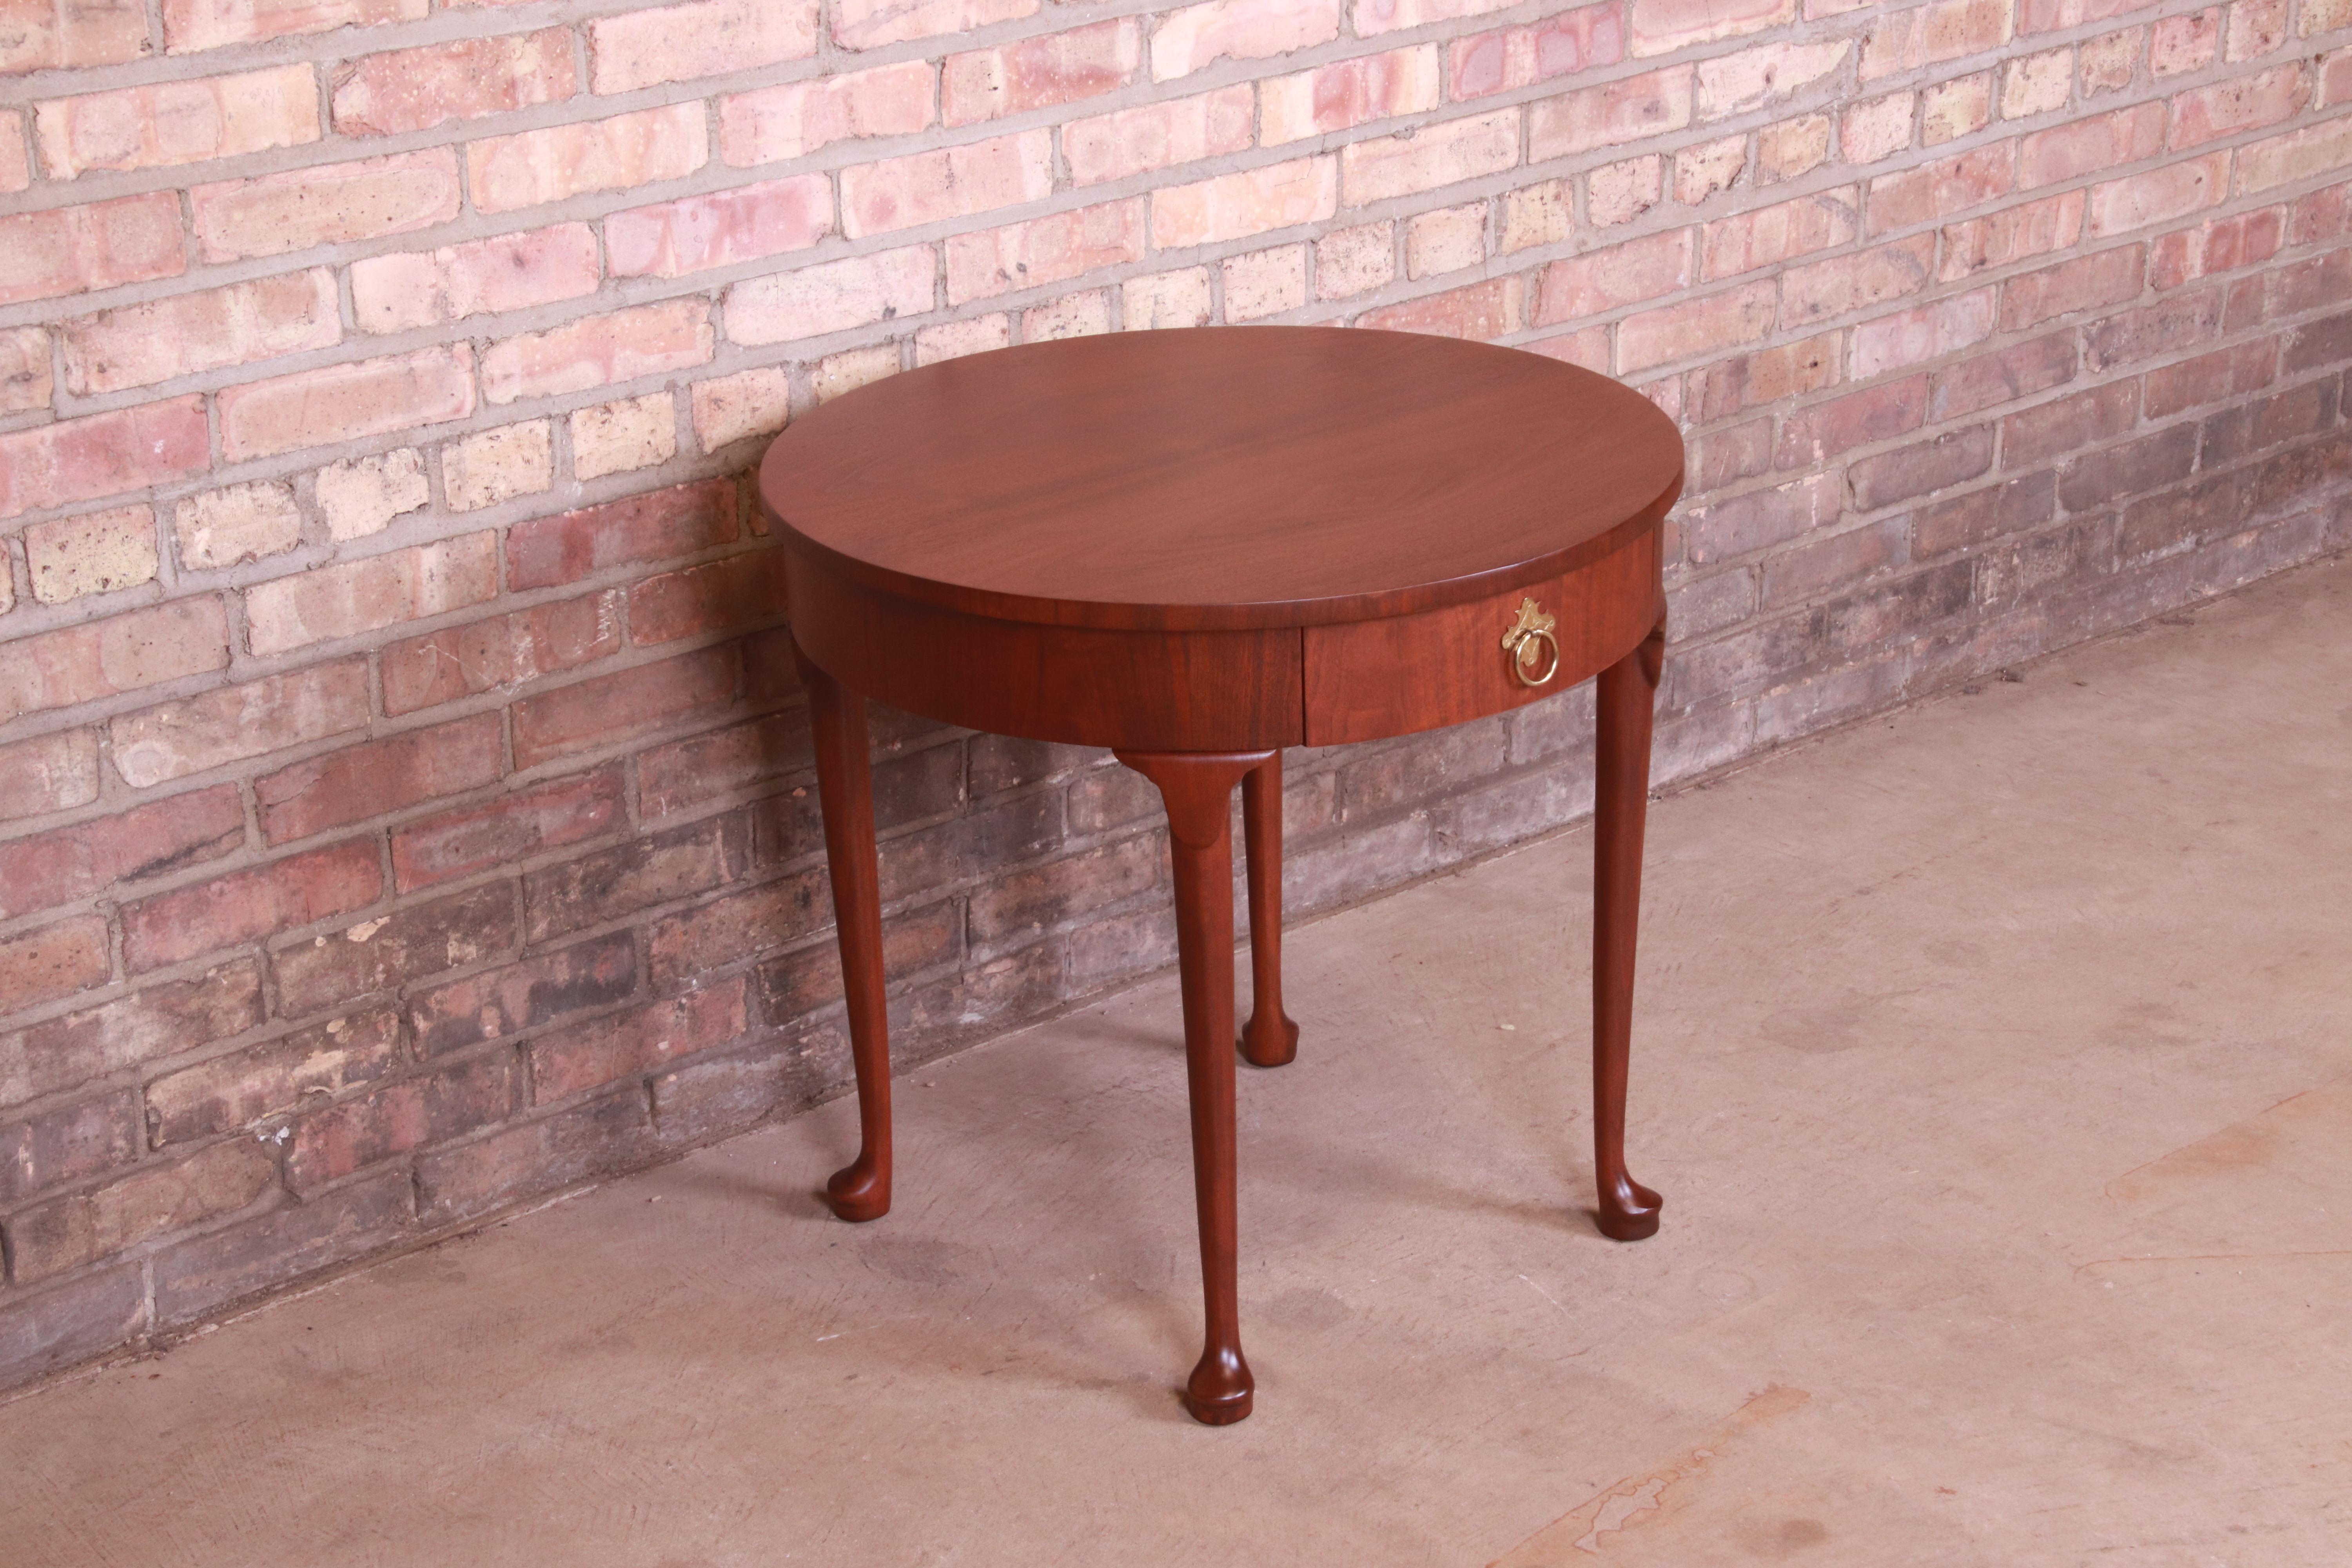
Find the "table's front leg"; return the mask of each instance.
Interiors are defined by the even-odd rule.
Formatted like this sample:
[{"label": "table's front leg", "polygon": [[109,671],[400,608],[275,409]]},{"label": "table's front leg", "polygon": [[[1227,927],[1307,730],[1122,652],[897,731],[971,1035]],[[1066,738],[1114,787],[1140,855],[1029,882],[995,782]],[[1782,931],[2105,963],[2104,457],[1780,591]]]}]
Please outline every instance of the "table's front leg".
[{"label": "table's front leg", "polygon": [[1612,1238],[1635,1241],[1657,1232],[1661,1195],[1633,1180],[1625,1166],[1624,1127],[1639,900],[1655,692],[1661,672],[1664,630],[1663,622],[1633,651],[1598,677],[1598,714],[1593,994],[1594,1111],[1599,1227]]},{"label": "table's front leg", "polygon": [[1206,1321],[1203,1353],[1188,1379],[1184,1403],[1196,1419],[1213,1426],[1240,1421],[1251,1412],[1255,1382],[1242,1352],[1238,1331],[1234,947],[1230,813],[1234,786],[1272,753],[1179,753],[1119,751],[1118,759],[1153,781],[1162,796],[1170,826]]},{"label": "table's front leg", "polygon": [[1299,1030],[1283,1008],[1281,984],[1283,795],[1281,759],[1278,750],[1243,778],[1247,889],[1253,976],[1253,1013],[1243,1034],[1242,1053],[1255,1067],[1268,1068],[1287,1064],[1296,1058]]},{"label": "table's front leg", "polygon": [[891,1120],[885,973],[867,723],[864,696],[845,688],[794,647],[808,700],[860,1115],[861,1148],[856,1161],[830,1177],[824,1195],[835,1213],[847,1221],[869,1221],[887,1214],[891,1198]]}]

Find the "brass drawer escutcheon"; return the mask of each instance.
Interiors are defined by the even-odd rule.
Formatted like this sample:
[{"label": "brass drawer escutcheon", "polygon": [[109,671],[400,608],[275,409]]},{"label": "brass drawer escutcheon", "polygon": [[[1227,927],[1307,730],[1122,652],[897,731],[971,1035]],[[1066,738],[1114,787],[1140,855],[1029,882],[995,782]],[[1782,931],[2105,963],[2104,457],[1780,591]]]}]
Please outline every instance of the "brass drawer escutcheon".
[{"label": "brass drawer escutcheon", "polygon": [[[1519,605],[1515,624],[1502,637],[1501,647],[1510,657],[1512,673],[1525,687],[1537,688],[1549,682],[1559,666],[1560,649],[1554,635],[1556,617],[1543,613],[1534,597],[1525,597]],[[1531,651],[1544,658],[1538,673],[1531,668]]]}]

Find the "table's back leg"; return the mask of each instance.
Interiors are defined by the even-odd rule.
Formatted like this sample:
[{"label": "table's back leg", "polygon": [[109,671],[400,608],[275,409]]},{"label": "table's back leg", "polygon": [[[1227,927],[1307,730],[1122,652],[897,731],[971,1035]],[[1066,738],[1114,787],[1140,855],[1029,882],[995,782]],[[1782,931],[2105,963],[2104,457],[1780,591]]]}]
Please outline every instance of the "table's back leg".
[{"label": "table's back leg", "polygon": [[1633,1180],[1625,1167],[1624,1130],[1639,900],[1655,692],[1662,666],[1664,629],[1662,622],[1632,653],[1601,672],[1598,680],[1598,720],[1593,984],[1593,1065],[1598,1224],[1604,1234],[1622,1241],[1651,1237],[1658,1228],[1662,1197]]},{"label": "table's back leg", "polygon": [[1243,1034],[1242,1053],[1255,1066],[1268,1068],[1287,1064],[1296,1058],[1299,1027],[1284,1010],[1281,984],[1283,795],[1281,755],[1278,750],[1244,777],[1243,790],[1253,982],[1253,1014]]},{"label": "table's back leg", "polygon": [[861,1148],[856,1161],[830,1177],[824,1195],[836,1215],[852,1222],[877,1219],[888,1210],[891,1194],[891,1115],[884,963],[867,722],[864,698],[844,687],[794,647],[802,679],[808,693],[819,789],[860,1112]]},{"label": "table's back leg", "polygon": [[1251,1412],[1255,1382],[1239,1346],[1237,1298],[1235,1155],[1231,804],[1234,784],[1265,761],[1269,753],[1160,753],[1120,751],[1118,759],[1152,781],[1161,793],[1170,826],[1206,1321],[1203,1352],[1188,1380],[1184,1403],[1197,1420],[1216,1426],[1239,1421]]}]

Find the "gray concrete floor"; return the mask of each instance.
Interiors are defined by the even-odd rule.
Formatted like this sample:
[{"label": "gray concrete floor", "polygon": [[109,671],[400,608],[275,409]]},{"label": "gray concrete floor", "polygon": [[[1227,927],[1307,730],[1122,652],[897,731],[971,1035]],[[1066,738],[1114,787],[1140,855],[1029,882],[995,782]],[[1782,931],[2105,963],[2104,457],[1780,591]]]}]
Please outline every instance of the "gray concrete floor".
[{"label": "gray concrete floor", "polygon": [[1174,1401],[1199,1331],[1177,1001],[1168,979],[924,1070],[902,1088],[898,1212],[864,1228],[824,1218],[809,1193],[854,1140],[846,1102],[278,1305],[151,1362],[105,1370],[0,1408],[0,1556],[10,1567],[140,1565],[1294,1564],[2117,1564],[2179,1568],[2352,1563],[2352,566],[2336,563],[1801,748],[1654,808],[1636,1042],[1633,1169],[1668,1195],[1662,1234],[1630,1247],[1590,1226],[1584,943],[1590,837],[1568,834],[1297,931],[1288,949],[1300,1061],[1243,1078],[1243,1310],[1258,1412],[1236,1428],[1197,1427]]}]

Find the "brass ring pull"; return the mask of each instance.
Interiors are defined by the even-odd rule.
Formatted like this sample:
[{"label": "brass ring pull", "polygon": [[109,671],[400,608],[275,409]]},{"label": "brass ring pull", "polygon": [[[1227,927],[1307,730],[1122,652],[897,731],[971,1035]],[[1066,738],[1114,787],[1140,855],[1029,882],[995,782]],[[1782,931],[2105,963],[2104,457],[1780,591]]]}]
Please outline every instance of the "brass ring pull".
[{"label": "brass ring pull", "polygon": [[[1522,685],[1531,689],[1546,685],[1556,674],[1560,659],[1559,647],[1555,637],[1556,618],[1543,613],[1532,596],[1521,600],[1515,623],[1501,638],[1501,647],[1509,655],[1512,673]],[[1538,672],[1531,668],[1530,652],[1539,643],[1547,655]]]}]

